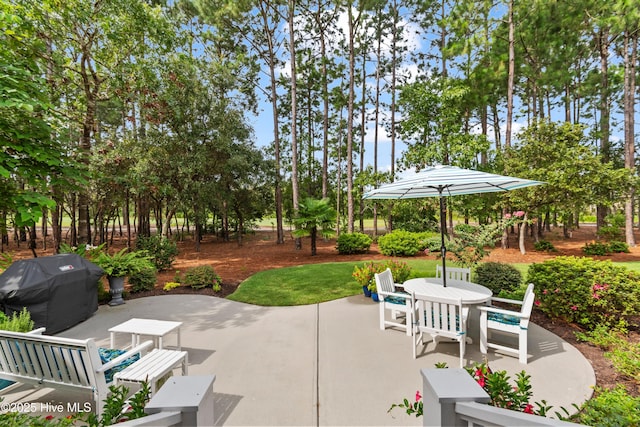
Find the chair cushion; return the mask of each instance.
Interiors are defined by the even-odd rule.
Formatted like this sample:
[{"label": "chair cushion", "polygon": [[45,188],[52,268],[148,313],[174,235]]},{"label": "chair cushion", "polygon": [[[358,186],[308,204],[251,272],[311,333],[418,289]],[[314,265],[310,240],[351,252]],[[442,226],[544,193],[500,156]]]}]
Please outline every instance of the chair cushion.
[{"label": "chair cushion", "polygon": [[488,312],[488,320],[498,322],[503,324],[512,325],[519,325],[520,323],[520,318],[519,318],[515,316],[507,315],[499,313]]},{"label": "chair cushion", "polygon": [[[105,371],[105,378],[107,383],[112,382],[115,374],[123,370],[138,360],[139,360],[140,356],[139,354],[135,354],[109,370]],[[125,350],[114,349],[100,348],[98,349],[101,360],[103,364],[107,363],[112,360],[125,353]]]},{"label": "chair cushion", "polygon": [[406,305],[407,300],[408,299],[394,296],[385,296],[384,299],[384,301],[389,303],[401,305]]}]

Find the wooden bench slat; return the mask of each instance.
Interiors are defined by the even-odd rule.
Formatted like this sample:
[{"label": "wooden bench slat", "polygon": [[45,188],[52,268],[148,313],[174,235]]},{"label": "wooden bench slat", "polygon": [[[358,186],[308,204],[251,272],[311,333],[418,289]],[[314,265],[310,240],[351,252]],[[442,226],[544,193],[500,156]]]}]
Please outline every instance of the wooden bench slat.
[{"label": "wooden bench slat", "polygon": [[[5,331],[0,331],[0,378],[28,384],[40,385],[57,388],[91,390],[95,405],[96,411],[99,417],[103,410],[102,405],[109,392],[104,373],[106,364],[103,365],[97,347],[92,339],[82,340],[34,334]],[[149,340],[118,358],[129,358],[151,347],[153,343]]]}]

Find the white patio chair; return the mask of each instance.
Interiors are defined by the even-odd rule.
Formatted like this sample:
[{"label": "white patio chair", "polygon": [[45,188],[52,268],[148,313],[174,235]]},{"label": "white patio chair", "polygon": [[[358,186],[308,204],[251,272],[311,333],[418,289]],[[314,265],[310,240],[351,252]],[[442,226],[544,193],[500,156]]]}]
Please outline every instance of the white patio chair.
[{"label": "white patio chair", "polygon": [[[448,266],[444,269],[446,270],[447,280],[457,280],[461,281],[470,282],[471,280],[471,268],[453,267],[448,267]],[[439,263],[436,266],[436,278],[442,278],[442,267]]]},{"label": "white patio chair", "polygon": [[[491,298],[492,302],[501,302],[510,304],[521,305],[521,311],[513,311],[492,306],[480,306],[477,308],[481,311],[480,320],[480,349],[482,354],[487,354],[488,348],[492,348],[518,356],[520,363],[527,364],[528,354],[528,335],[527,331],[535,296],[533,290],[535,285],[529,284],[522,301],[500,298]],[[489,342],[490,335],[494,331],[501,333],[516,335],[518,338],[518,347],[516,348],[494,342]]]},{"label": "white patio chair", "polygon": [[[397,287],[401,287],[401,285],[394,283],[393,276],[391,270],[387,268],[384,272],[375,274],[376,287],[379,299],[380,321],[380,329],[385,330],[387,326],[399,327],[406,330],[406,336],[411,336],[412,330],[413,309],[411,303],[411,295],[403,291],[398,292]],[[391,310],[391,320],[386,319],[386,311]],[[402,320],[397,316],[403,312]]]},{"label": "white patio chair", "polygon": [[416,321],[414,324],[414,336],[412,340],[413,354],[414,360],[417,355],[416,347],[421,343],[424,347],[427,343],[424,340],[424,334],[430,335],[433,342],[437,345],[440,338],[448,338],[459,342],[460,350],[460,368],[464,368],[464,359],[466,343],[467,322],[469,313],[469,308],[462,305],[461,299],[457,298],[449,298],[435,297],[426,295],[412,294],[412,303],[416,309]]}]

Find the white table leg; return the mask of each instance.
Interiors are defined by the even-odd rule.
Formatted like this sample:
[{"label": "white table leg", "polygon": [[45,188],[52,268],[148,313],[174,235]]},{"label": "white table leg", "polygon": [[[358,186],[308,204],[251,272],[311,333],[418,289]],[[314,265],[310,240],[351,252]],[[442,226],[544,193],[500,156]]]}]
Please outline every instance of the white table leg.
[{"label": "white table leg", "polygon": [[110,332],[110,348],[113,349],[115,348],[115,334],[114,332]]}]

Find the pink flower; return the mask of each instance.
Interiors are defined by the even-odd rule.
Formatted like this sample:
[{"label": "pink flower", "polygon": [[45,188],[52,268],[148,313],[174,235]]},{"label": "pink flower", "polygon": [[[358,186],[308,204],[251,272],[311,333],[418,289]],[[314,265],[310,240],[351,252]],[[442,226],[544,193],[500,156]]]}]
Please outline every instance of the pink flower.
[{"label": "pink flower", "polygon": [[593,293],[592,297],[597,300],[601,299],[600,298],[600,295],[596,293]]},{"label": "pink flower", "polygon": [[485,386],[485,381],[484,377],[482,377],[478,379],[477,382],[480,386],[484,388]]},{"label": "pink flower", "polygon": [[545,289],[543,291],[544,296],[545,295],[549,292]]},{"label": "pink flower", "polygon": [[524,409],[523,411],[524,413],[533,414],[533,405],[529,404],[527,404]]},{"label": "pink flower", "polygon": [[571,310],[576,311],[578,310],[578,306],[577,305],[573,305],[572,307],[571,305]]},{"label": "pink flower", "polygon": [[422,397],[419,391],[420,390],[416,391],[415,400],[416,402],[420,401],[420,400]]},{"label": "pink flower", "polygon": [[561,292],[560,291],[559,287],[558,289],[557,287],[554,292],[557,293]]},{"label": "pink flower", "polygon": [[507,213],[505,215],[505,219],[509,219],[513,216],[511,214]]},{"label": "pink flower", "polygon": [[523,217],[525,214],[525,212],[523,211],[518,211],[514,213],[514,216],[519,217]]},{"label": "pink flower", "polygon": [[535,300],[534,303],[536,306],[540,306],[541,304],[540,300]]}]

